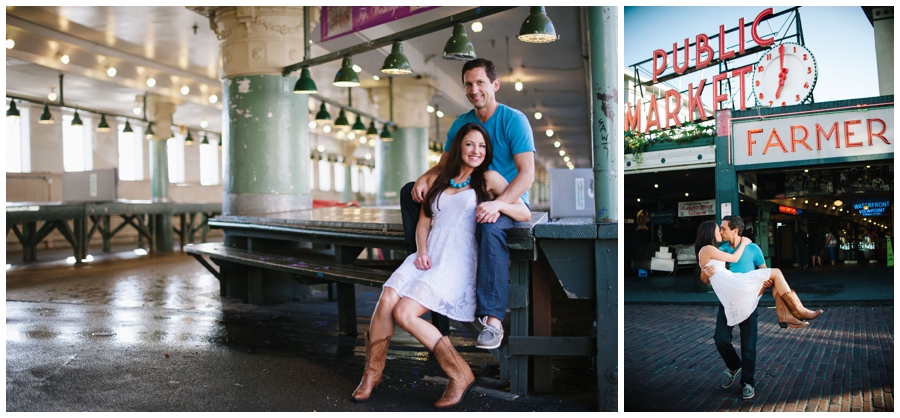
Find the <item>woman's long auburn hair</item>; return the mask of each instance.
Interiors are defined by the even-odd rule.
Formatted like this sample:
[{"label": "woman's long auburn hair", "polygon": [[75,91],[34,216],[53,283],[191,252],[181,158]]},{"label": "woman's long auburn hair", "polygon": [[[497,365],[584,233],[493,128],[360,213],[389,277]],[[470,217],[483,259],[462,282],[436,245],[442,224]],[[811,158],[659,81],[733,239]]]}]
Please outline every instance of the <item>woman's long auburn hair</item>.
[{"label": "woman's long auburn hair", "polygon": [[699,252],[704,246],[709,245],[715,246],[716,242],[715,236],[715,232],[719,227],[715,221],[710,220],[704,222],[699,226],[695,243],[695,252],[699,262]]},{"label": "woman's long auburn hair", "polygon": [[471,132],[476,131],[480,132],[483,136],[486,144],[484,161],[475,168],[471,176],[470,186],[475,190],[477,203],[491,200],[484,177],[485,173],[492,162],[492,144],[488,133],[481,125],[474,123],[467,123],[461,127],[454,138],[450,148],[448,158],[446,163],[427,193],[423,203],[425,216],[433,218],[432,204],[436,202],[439,210],[439,199],[441,192],[448,187],[450,179],[459,174],[462,166],[462,152],[463,138]]}]

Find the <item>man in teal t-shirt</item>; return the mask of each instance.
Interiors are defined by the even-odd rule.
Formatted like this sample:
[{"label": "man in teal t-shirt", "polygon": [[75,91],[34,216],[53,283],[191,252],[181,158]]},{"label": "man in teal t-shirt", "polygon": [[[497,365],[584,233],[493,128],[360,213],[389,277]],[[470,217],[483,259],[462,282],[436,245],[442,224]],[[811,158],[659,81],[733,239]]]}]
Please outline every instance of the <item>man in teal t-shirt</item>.
[{"label": "man in teal t-shirt", "polygon": [[[499,348],[503,335],[502,321],[505,316],[508,297],[509,253],[506,241],[507,232],[514,224],[511,218],[500,213],[498,202],[516,203],[520,198],[528,205],[527,190],[534,181],[534,158],[535,150],[533,133],[527,118],[522,112],[497,102],[495,95],[501,85],[495,66],[491,61],[481,58],[465,62],[462,71],[462,79],[467,99],[473,106],[472,110],[459,116],[453,123],[448,131],[444,150],[448,151],[459,129],[467,123],[476,123],[484,127],[488,133],[493,147],[493,159],[489,168],[498,172],[509,182],[508,188],[492,201],[482,202],[476,207],[476,240],[478,244],[478,258],[476,274],[476,315],[484,327],[477,340],[476,347],[486,349]],[[416,252],[415,230],[421,204],[427,192],[428,176],[436,176],[446,162],[448,152],[444,152],[437,166],[430,169],[414,183],[409,183],[401,189],[401,211],[404,228],[406,248],[409,253]]]},{"label": "man in teal t-shirt", "polygon": [[[732,344],[733,326],[728,326],[723,306],[720,301],[714,338],[716,347],[728,367],[721,387],[727,388],[732,385],[738,373],[742,373],[741,377],[742,397],[748,399],[754,397],[756,353],[756,347],[758,331],[758,315],[756,310],[745,320],[739,324],[741,336],[741,354],[740,358]],[[718,249],[728,253],[734,253],[740,244],[745,222],[738,216],[725,216],[722,221],[721,232],[724,242]],[[766,268],[765,260],[761,250],[757,244],[751,242],[745,249],[739,260],[728,267],[730,271],[737,273],[745,273],[760,268]],[[708,283],[710,277],[715,274],[715,266],[704,266],[701,275],[701,280]],[[763,287],[769,288],[775,283],[770,278]]]}]

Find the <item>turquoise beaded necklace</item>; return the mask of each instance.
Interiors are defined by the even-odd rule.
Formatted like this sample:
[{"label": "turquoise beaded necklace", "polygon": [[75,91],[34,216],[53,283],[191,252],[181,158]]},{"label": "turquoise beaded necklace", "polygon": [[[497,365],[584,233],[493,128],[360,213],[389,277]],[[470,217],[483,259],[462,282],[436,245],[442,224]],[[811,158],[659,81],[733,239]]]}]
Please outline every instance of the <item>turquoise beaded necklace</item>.
[{"label": "turquoise beaded necklace", "polygon": [[461,183],[456,183],[452,177],[450,180],[450,186],[456,189],[459,189],[467,186],[470,184],[471,176]]}]

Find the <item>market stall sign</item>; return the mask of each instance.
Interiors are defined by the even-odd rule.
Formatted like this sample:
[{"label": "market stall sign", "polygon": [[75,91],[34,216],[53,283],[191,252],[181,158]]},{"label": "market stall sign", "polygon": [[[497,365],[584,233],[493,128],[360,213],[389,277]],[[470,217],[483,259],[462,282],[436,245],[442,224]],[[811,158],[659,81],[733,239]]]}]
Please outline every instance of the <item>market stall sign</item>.
[{"label": "market stall sign", "polygon": [[789,207],[781,205],[779,205],[778,210],[780,213],[784,213],[793,215],[797,215],[798,212],[796,208]]},{"label": "market stall sign", "polygon": [[853,209],[859,213],[860,215],[865,217],[880,216],[890,207],[890,201],[884,200],[886,201],[862,201],[853,204]]},{"label": "market stall sign", "polygon": [[862,112],[857,109],[842,112],[815,114],[805,116],[734,122],[732,128],[732,135],[735,166],[745,165],[860,157],[875,155],[893,154],[894,131],[893,122],[893,106],[870,109]]},{"label": "market stall sign", "polygon": [[668,224],[674,224],[674,213],[670,208],[669,210],[651,211],[650,214],[651,223],[655,225]]},{"label": "market stall sign", "polygon": [[678,202],[678,216],[681,217],[704,216],[716,215],[716,202],[714,198],[710,200],[688,202]]}]

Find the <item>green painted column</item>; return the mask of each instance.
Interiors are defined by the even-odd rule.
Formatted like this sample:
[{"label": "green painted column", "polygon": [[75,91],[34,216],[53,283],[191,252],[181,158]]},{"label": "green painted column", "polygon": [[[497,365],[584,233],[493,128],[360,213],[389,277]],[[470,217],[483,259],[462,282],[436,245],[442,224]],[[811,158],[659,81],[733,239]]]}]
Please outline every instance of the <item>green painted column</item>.
[{"label": "green painted column", "polygon": [[393,106],[393,121],[399,128],[391,130],[392,140],[386,141],[379,139],[375,146],[376,175],[379,179],[379,189],[376,196],[376,205],[399,205],[400,201],[399,194],[400,190],[407,182],[414,181],[428,169],[428,136],[427,132],[430,120],[426,108],[436,90],[431,79],[427,78],[416,79],[395,77],[392,82],[392,88],[373,88],[372,91],[380,118],[390,119],[391,102]]},{"label": "green painted column", "polygon": [[351,166],[356,163],[356,159],[353,154],[360,142],[353,140],[342,143],[342,148],[344,171],[344,186],[341,198],[342,202],[354,202],[356,199],[354,192],[352,190],[352,173]]},{"label": "green painted column", "polygon": [[309,162],[308,105],[307,95],[293,95],[292,88],[298,77],[283,77],[279,75],[236,76],[225,80],[223,104],[224,128],[224,186],[223,214],[240,214],[287,211],[312,207],[312,199],[309,187]]},{"label": "green painted column", "polygon": [[593,6],[587,8],[588,37],[591,77],[592,107],[592,131],[595,204],[595,222],[618,222],[618,161],[620,156],[618,149],[620,130],[617,115],[617,109],[619,73],[617,51],[618,14],[616,7],[603,7]]},{"label": "green painted column", "polygon": [[[724,215],[740,215],[739,210],[739,194],[737,176],[733,163],[732,156],[729,154],[731,137],[726,136],[717,136],[715,140],[716,164],[715,168],[716,206],[717,221],[720,223]],[[724,113],[720,112],[717,117],[723,117]]]},{"label": "green painted column", "polygon": [[[299,73],[284,77],[280,73],[283,67],[302,60],[304,48],[303,7],[229,6],[213,8],[209,14],[211,25],[221,42],[223,94],[223,215],[275,212],[312,208],[312,198],[309,186],[309,159],[308,96],[292,93]],[[314,77],[319,74],[312,69]]]},{"label": "green painted column", "polygon": [[[161,203],[169,202],[169,177],[167,147],[167,140],[172,138],[171,129],[171,121],[177,105],[173,99],[151,93],[147,98],[147,109],[150,120],[154,123],[153,128],[155,135],[150,141],[150,167],[151,201]],[[154,245],[153,251],[170,252],[174,250],[174,234],[171,216],[165,215],[153,215],[154,219],[153,225]]]},{"label": "green painted column", "polygon": [[[769,238],[769,228],[771,224],[770,220],[771,216],[771,212],[774,205],[771,203],[762,201],[757,203],[758,213],[759,217],[758,228],[754,228],[755,237],[751,237],[760,248],[764,257],[767,267],[772,267],[772,258],[770,253]],[[772,233],[775,233],[774,228]]]}]

